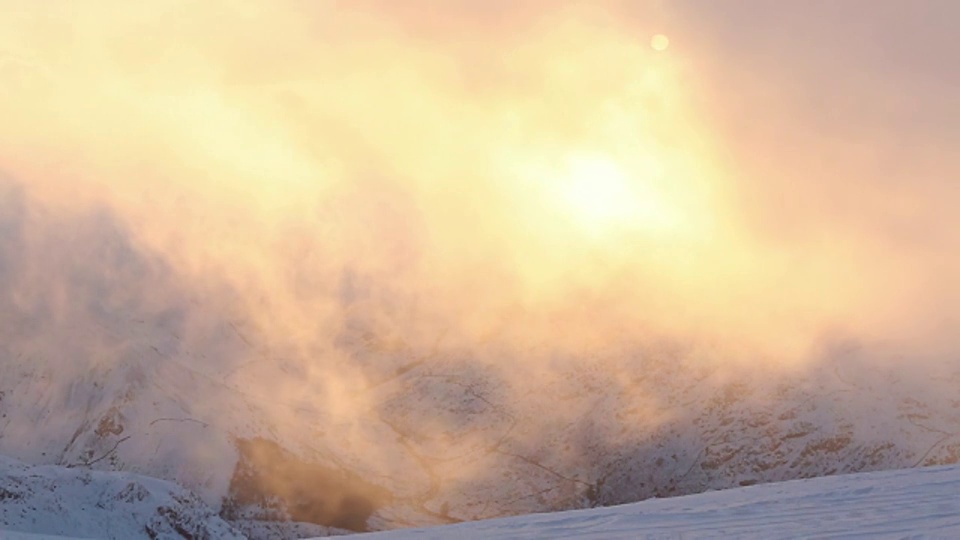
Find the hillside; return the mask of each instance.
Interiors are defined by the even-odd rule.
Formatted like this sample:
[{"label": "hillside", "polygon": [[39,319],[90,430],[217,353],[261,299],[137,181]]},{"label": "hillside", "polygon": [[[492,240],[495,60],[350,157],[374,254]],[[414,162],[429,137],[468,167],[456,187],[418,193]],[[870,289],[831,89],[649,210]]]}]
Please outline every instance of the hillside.
[{"label": "hillside", "polygon": [[239,531],[226,523],[194,495],[171,483],[128,473],[106,473],[52,466],[31,466],[0,456],[0,538],[21,538],[16,533],[87,538],[127,538],[131,539],[186,538],[208,538],[239,539],[243,537]]},{"label": "hillside", "polygon": [[[397,331],[399,322],[381,320],[396,299],[357,276],[346,275],[334,318],[340,321],[315,350],[303,351],[296,340],[265,339],[227,292],[213,293],[180,277],[155,254],[135,244],[107,211],[52,219],[13,186],[0,199],[0,280],[21,293],[0,297],[0,452],[29,463],[142,474],[180,483],[229,520],[300,521],[361,531],[448,523],[518,514],[615,504],[789,479],[957,462],[960,457],[960,404],[954,394],[960,375],[957,362],[898,358],[882,347],[841,342],[823,349],[815,363],[794,369],[777,369],[775,359],[748,369],[707,346],[645,341],[559,353],[547,341],[523,350],[508,346],[512,335],[533,323],[521,312],[483,341],[466,348],[440,334],[427,340]],[[325,380],[324,369],[341,375]]]},{"label": "hillside", "polygon": [[[358,539],[394,540],[433,538],[594,538],[607,540],[642,538],[704,537],[771,538],[865,536],[872,538],[944,538],[960,534],[960,466],[947,466],[846,475],[775,483],[642,502],[605,508],[527,515],[424,529],[411,529],[356,535]],[[232,528],[193,495],[170,483],[132,474],[91,472],[52,466],[34,467],[0,457],[0,538],[14,540],[85,538],[157,539],[162,538],[244,538],[259,535],[274,538],[291,538],[278,529]],[[310,527],[302,526],[298,537],[310,536]]]},{"label": "hillside", "polygon": [[661,500],[655,500],[609,508],[534,515],[428,529],[396,531],[359,536],[365,540],[509,538],[513,539],[570,538],[608,540],[646,538],[807,538],[812,537],[939,538],[956,537],[960,532],[960,502],[956,495],[960,487],[960,467],[932,467],[907,471],[881,472],[804,480],[733,489]]}]

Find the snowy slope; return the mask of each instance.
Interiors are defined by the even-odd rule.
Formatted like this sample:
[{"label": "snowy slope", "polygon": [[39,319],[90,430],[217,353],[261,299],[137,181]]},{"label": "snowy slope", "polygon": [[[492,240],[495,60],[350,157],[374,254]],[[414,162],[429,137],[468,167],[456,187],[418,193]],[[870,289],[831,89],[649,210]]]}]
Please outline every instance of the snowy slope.
[{"label": "snowy slope", "polygon": [[648,538],[788,538],[811,537],[908,538],[955,538],[960,536],[960,466],[947,466],[900,471],[868,473],[792,481],[648,501],[615,507],[524,516],[425,529],[359,535],[364,540],[482,539],[497,538],[525,539],[570,538],[606,540]]},{"label": "snowy slope", "polygon": [[[411,529],[357,535],[357,539],[386,540],[465,538],[572,538],[599,539],[736,537],[741,538],[844,537],[885,538],[944,538],[960,536],[960,465],[836,476],[776,483],[663,499],[656,499],[614,507],[529,515],[423,529]],[[169,483],[129,474],[89,472],[50,466],[34,467],[0,457],[0,540],[31,540],[97,538],[243,538],[243,533],[229,526],[193,495]]]},{"label": "snowy slope", "polygon": [[[27,533],[8,530],[0,530],[0,539],[5,540],[76,540],[79,538],[59,535],[51,535]],[[79,539],[82,540],[88,540],[86,539]]]},{"label": "snowy slope", "polygon": [[34,538],[25,534],[94,538],[154,539],[161,538],[242,538],[241,534],[222,519],[193,494],[171,483],[128,473],[106,473],[52,466],[31,466],[0,456],[0,538]]}]

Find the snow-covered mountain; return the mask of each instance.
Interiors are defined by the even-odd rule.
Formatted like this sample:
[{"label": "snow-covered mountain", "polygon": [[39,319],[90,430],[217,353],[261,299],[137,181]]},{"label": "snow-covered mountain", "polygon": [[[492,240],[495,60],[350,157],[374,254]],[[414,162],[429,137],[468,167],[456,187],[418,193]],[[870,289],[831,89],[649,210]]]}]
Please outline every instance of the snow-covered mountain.
[{"label": "snow-covered mountain", "polygon": [[[183,279],[163,258],[140,246],[108,211],[50,215],[10,183],[0,197],[0,281],[6,294],[0,295],[0,453],[33,464],[54,464],[77,470],[128,472],[172,481],[195,493],[212,511],[250,531],[274,530],[290,520],[358,531],[432,525],[526,513],[606,505],[798,478],[957,462],[960,457],[960,402],[954,397],[960,374],[957,362],[886,358],[882,349],[848,346],[825,351],[820,362],[793,369],[736,368],[711,348],[650,341],[558,353],[546,343],[520,350],[495,333],[468,347],[447,343],[440,332],[432,344],[385,331],[378,318],[398,309],[373,293],[357,293],[363,279],[345,274],[337,321],[324,348],[306,351],[262,338],[233,293]],[[329,364],[363,375],[323,387],[306,377],[310,367]],[[351,403],[349,411],[327,407],[339,395]],[[503,333],[527,324],[522,313],[510,320]]]},{"label": "snow-covered mountain", "polygon": [[16,537],[14,533],[93,538],[157,539],[162,538],[208,538],[239,539],[243,537],[239,531],[227,523],[193,494],[171,483],[128,473],[112,473],[54,466],[32,466],[0,456],[0,538]]}]

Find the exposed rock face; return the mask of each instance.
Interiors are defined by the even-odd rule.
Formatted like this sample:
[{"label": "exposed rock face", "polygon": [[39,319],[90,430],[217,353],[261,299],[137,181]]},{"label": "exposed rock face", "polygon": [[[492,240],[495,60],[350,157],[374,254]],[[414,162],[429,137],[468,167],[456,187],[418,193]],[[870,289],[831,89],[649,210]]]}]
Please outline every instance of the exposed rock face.
[{"label": "exposed rock face", "polygon": [[368,531],[368,518],[389,500],[389,495],[385,490],[365,482],[355,475],[318,464],[306,462],[284,449],[275,442],[260,438],[237,441],[240,458],[230,485],[228,498],[224,505],[223,516],[231,520],[255,518],[266,521],[291,520],[356,531]]}]

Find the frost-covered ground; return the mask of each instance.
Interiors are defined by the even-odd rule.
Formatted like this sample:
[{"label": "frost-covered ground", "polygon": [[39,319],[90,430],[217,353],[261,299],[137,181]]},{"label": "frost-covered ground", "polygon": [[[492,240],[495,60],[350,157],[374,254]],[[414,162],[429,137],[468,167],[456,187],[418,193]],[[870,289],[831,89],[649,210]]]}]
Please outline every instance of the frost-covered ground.
[{"label": "frost-covered ground", "polygon": [[867,473],[775,483],[665,499],[657,499],[615,507],[522,516],[426,529],[391,531],[360,536],[365,540],[460,539],[476,538],[547,539],[568,538],[613,540],[617,539],[718,537],[731,538],[848,537],[871,538],[960,538],[960,466],[946,466],[897,471]]},{"label": "frost-covered ground", "polygon": [[0,539],[30,539],[52,537],[151,539],[164,538],[244,538],[240,532],[222,519],[195,495],[172,483],[134,474],[105,472],[55,466],[32,466],[0,455]]},{"label": "frost-covered ground", "polygon": [[[466,538],[569,538],[604,539],[722,537],[785,538],[789,537],[938,538],[960,538],[960,465],[846,475],[782,482],[643,502],[614,507],[530,515],[423,529],[410,529],[360,535],[357,539],[388,540]],[[127,473],[108,473],[51,466],[31,466],[6,458],[0,458],[0,540],[35,540],[51,538],[245,538],[245,532],[223,521],[195,496],[171,483]]]}]

